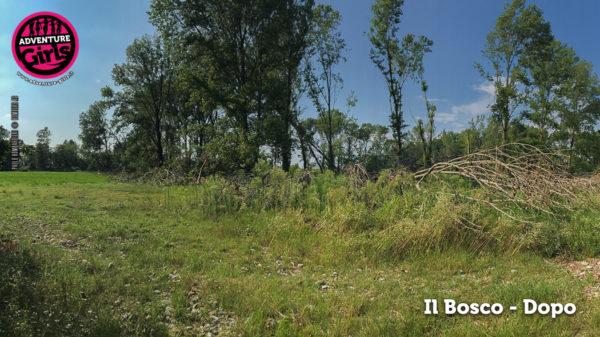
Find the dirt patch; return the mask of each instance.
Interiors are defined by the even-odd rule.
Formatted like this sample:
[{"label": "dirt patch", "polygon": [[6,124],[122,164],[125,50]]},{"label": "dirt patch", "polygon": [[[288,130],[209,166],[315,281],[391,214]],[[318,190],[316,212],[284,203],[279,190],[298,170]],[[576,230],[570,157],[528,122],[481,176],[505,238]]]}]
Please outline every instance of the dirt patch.
[{"label": "dirt patch", "polygon": [[[18,245],[20,240],[30,241],[32,243],[37,243],[54,246],[71,252],[80,251],[85,248],[89,248],[92,237],[82,238],[74,238],[68,233],[62,230],[63,223],[61,222],[51,224],[40,218],[36,218],[20,216],[16,216],[8,220],[5,226],[6,230],[15,234],[11,236]],[[21,235],[16,235],[16,233],[21,233]]]}]

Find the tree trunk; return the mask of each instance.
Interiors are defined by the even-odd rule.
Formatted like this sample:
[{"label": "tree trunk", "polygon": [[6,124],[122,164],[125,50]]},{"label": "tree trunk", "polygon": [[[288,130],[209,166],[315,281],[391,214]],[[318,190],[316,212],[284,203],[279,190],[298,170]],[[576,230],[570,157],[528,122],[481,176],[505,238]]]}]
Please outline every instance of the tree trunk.
[{"label": "tree trunk", "polygon": [[282,169],[288,173],[291,165],[292,147],[291,135],[289,131],[290,129],[292,114],[292,97],[293,93],[292,82],[292,70],[287,68],[287,96],[286,107],[284,110],[283,122],[284,126],[282,144],[281,143]]},{"label": "tree trunk", "polygon": [[306,145],[303,139],[300,140],[301,144],[300,146],[301,148],[301,153],[303,164],[303,168],[305,171],[309,169],[307,151]]},{"label": "tree trunk", "polygon": [[329,169],[335,171],[336,167],[335,166],[335,161],[333,149],[333,137],[332,114],[330,109],[328,109],[328,133],[327,137],[328,145],[328,163]]},{"label": "tree trunk", "polygon": [[162,167],[164,163],[163,143],[162,142],[161,120],[159,117],[159,113],[155,113],[155,118],[154,129],[156,141],[156,148],[158,164],[158,167]]},{"label": "tree trunk", "polygon": [[509,121],[505,119],[502,124],[502,143],[503,145],[507,143],[508,139],[508,131]]},{"label": "tree trunk", "polygon": [[467,155],[470,155],[471,153],[471,146],[470,133],[467,129]]},{"label": "tree trunk", "polygon": [[327,113],[328,121],[327,119],[328,125],[327,135],[328,149],[327,157],[328,165],[330,170],[335,171],[336,167],[335,166],[335,162],[333,150],[333,125],[332,121],[333,115],[332,117],[331,96],[331,67],[329,70],[329,79],[327,85]]},{"label": "tree trunk", "polygon": [[402,107],[401,101],[401,97],[395,97],[394,100],[394,113],[392,117],[392,124],[394,131],[396,135],[397,151],[398,158],[402,157],[402,152],[403,148],[402,143],[402,123],[403,125],[401,109]]},{"label": "tree trunk", "polygon": [[574,147],[574,135],[572,134],[570,138],[569,152],[568,169],[571,170],[572,168],[573,149]]}]

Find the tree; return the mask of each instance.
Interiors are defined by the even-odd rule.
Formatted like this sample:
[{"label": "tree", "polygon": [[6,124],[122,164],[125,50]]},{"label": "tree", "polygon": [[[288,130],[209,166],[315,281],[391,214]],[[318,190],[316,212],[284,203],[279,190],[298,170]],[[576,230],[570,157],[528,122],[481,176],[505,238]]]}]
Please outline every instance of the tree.
[{"label": "tree", "polygon": [[524,117],[533,123],[539,130],[538,140],[540,144],[544,144],[546,139],[545,135],[549,136],[551,129],[557,128],[558,124],[556,121],[556,112],[560,110],[564,100],[561,96],[561,87],[567,80],[574,65],[578,62],[578,58],[572,48],[555,40],[539,53],[532,54],[524,59],[524,66],[529,75],[522,79],[523,83],[528,87],[526,94],[526,101],[530,110],[525,112]]},{"label": "tree", "polygon": [[113,67],[113,80],[117,86],[121,86],[121,91],[116,93],[113,103],[117,106],[114,114],[123,124],[134,126],[142,138],[150,141],[153,146],[157,166],[161,167],[165,163],[164,152],[164,127],[167,111],[173,92],[174,65],[161,40],[157,37],[146,36],[134,40],[133,44],[128,47],[126,52],[127,56],[126,63]]},{"label": "tree", "polygon": [[406,127],[402,109],[402,91],[407,80],[414,77],[417,72],[423,67],[422,63],[424,54],[431,51],[432,41],[423,36],[416,37],[412,34],[405,35],[400,42],[398,35],[400,19],[403,13],[401,8],[405,0],[377,0],[372,6],[373,16],[370,27],[369,36],[372,46],[370,54],[372,60],[385,77],[388,89],[390,102],[390,119],[392,132],[396,143],[398,158],[402,154],[404,131]]},{"label": "tree", "polygon": [[426,167],[432,164],[433,146],[433,137],[435,130],[435,126],[434,121],[437,108],[433,103],[430,103],[427,96],[428,86],[424,78],[423,71],[422,68],[419,72],[419,76],[421,83],[421,87],[426,106],[428,122],[425,126],[423,122],[420,118],[417,123],[418,134],[422,144],[423,150],[423,165]]},{"label": "tree", "polygon": [[464,150],[461,145],[459,139],[459,134],[455,132],[443,130],[439,137],[440,146],[439,147],[439,153],[436,154],[436,158],[440,158],[442,160],[447,160],[455,158],[464,153]]},{"label": "tree", "polygon": [[577,154],[579,160],[573,165],[574,169],[590,172],[596,171],[598,173],[600,169],[600,131],[597,130],[592,132],[584,132],[580,134],[575,143],[574,147],[578,149]]},{"label": "tree", "polygon": [[82,149],[97,152],[108,149],[108,124],[106,116],[106,105],[101,102],[95,102],[90,105],[88,110],[80,113],[79,124],[81,131],[79,137],[82,142]]},{"label": "tree", "polygon": [[514,112],[520,103],[517,87],[521,72],[524,57],[538,53],[553,41],[550,24],[544,20],[541,9],[534,5],[525,7],[525,0],[514,0],[504,5],[504,10],[497,20],[494,29],[487,34],[487,41],[482,55],[492,64],[492,73],[487,73],[481,64],[475,64],[483,76],[494,83],[496,88],[496,100],[491,109],[493,115],[502,125],[502,142],[506,143],[508,139],[508,128]]},{"label": "tree", "polygon": [[[394,148],[394,141],[388,138],[389,129],[387,126],[377,125],[373,125],[366,123],[361,125],[359,132],[366,130],[365,135],[369,133],[368,140],[368,150],[359,153],[358,161],[364,163],[365,167],[368,172],[378,172],[390,166],[390,159],[392,156]],[[365,142],[367,137],[364,137]],[[362,155],[364,152],[364,158]]]},{"label": "tree", "polygon": [[593,132],[597,121],[600,117],[600,101],[598,97],[600,94],[600,88],[598,79],[595,73],[593,73],[593,65],[587,61],[581,60],[571,68],[570,75],[566,83],[564,83],[561,90],[566,100],[566,104],[559,112],[558,116],[560,121],[558,138],[567,141],[569,152],[568,168],[572,168],[573,164],[574,151],[574,147],[581,134],[587,132]]},{"label": "tree", "polygon": [[331,167],[336,168],[343,164],[342,159],[344,155],[344,134],[346,126],[349,121],[348,117],[342,112],[337,109],[333,109],[330,115],[325,114],[321,114],[316,118],[308,118],[303,121],[303,127],[309,138],[310,150],[312,156],[319,167],[323,171],[327,168],[331,169]]},{"label": "tree", "polygon": [[296,119],[291,122],[296,133],[297,138],[299,143],[299,148],[303,165],[303,170],[310,170],[310,160],[312,151],[311,144],[312,135],[307,134],[307,131],[305,127],[302,122]]},{"label": "tree", "polygon": [[81,168],[82,162],[79,156],[79,147],[77,143],[72,140],[66,141],[66,139],[63,143],[56,146],[52,154],[52,158],[53,168],[60,171],[68,171],[77,170]]},{"label": "tree", "polygon": [[336,170],[334,149],[333,148],[335,108],[335,99],[343,84],[342,76],[334,70],[335,66],[346,59],[341,55],[346,45],[339,31],[341,20],[340,14],[330,6],[320,4],[313,11],[313,26],[309,36],[310,45],[308,53],[308,59],[306,63],[305,78],[308,88],[308,93],[319,115],[319,119],[325,123],[324,130],[327,144],[326,155],[327,167],[332,170]]},{"label": "tree", "polygon": [[48,127],[44,127],[44,128],[37,132],[37,142],[35,146],[33,162],[35,169],[40,170],[46,170],[50,169],[51,152],[50,147],[51,137],[51,133]]},{"label": "tree", "polygon": [[[107,117],[107,111],[109,104],[105,101],[98,101],[91,104],[87,111],[80,113],[79,123],[81,131],[79,138],[82,142],[81,149],[91,166],[88,168],[101,169],[105,170],[110,168],[110,144],[111,132]],[[112,92],[107,95],[112,97]],[[111,90],[107,88],[103,90]]]},{"label": "tree", "polygon": [[35,158],[35,154],[36,146],[34,145],[29,145],[25,144],[22,140],[19,140],[19,167],[30,168],[35,168],[34,162]]},{"label": "tree", "polygon": [[279,34],[280,38],[275,38],[276,41],[282,41],[278,47],[273,52],[277,52],[282,63],[281,73],[282,87],[286,91],[281,96],[283,99],[278,118],[281,127],[277,128],[276,147],[280,148],[282,167],[285,171],[289,171],[291,163],[292,150],[293,142],[291,133],[291,129],[293,121],[298,118],[298,107],[299,87],[298,83],[299,75],[299,66],[306,53],[309,42],[308,37],[311,28],[314,0],[287,0],[280,2],[282,6],[278,18],[281,20],[276,30]]},{"label": "tree", "polygon": [[468,126],[461,134],[464,141],[465,154],[470,154],[482,148],[483,139],[483,135],[485,127],[484,122],[484,115],[479,115],[469,121]]},{"label": "tree", "polygon": [[[172,0],[153,0],[151,5],[150,20],[159,30],[177,55],[179,62],[178,66],[192,92],[191,96],[196,104],[200,98],[208,100],[221,118],[227,118],[226,124],[231,128],[223,132],[237,144],[237,150],[226,155],[234,154],[233,163],[249,172],[259,159],[261,148],[267,147],[278,156],[285,168],[289,168],[293,145],[291,127],[298,113],[295,105],[297,101],[296,82],[300,61],[304,56],[314,0],[251,0],[243,1],[197,0],[184,1]],[[215,111],[205,111],[205,117],[210,115]]]}]

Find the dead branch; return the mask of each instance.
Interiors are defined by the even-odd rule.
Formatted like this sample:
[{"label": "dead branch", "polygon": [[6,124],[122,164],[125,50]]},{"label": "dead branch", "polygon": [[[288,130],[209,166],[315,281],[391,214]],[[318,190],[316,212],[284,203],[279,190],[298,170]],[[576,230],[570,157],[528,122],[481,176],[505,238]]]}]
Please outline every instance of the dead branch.
[{"label": "dead branch", "polygon": [[345,174],[350,180],[353,186],[358,189],[363,187],[370,179],[370,177],[365,167],[362,164],[358,163],[356,164],[352,164],[347,166],[345,170]]},{"label": "dead branch", "polygon": [[416,186],[420,190],[420,184],[428,177],[432,176],[439,180],[441,176],[453,175],[469,179],[477,184],[483,191],[483,197],[476,197],[468,192],[454,193],[461,198],[487,206],[512,219],[520,222],[531,223],[533,219],[524,219],[522,214],[531,214],[532,209],[534,213],[555,216],[564,210],[573,211],[572,201],[584,197],[588,191],[600,187],[600,179],[578,177],[574,177],[565,169],[567,157],[559,152],[542,149],[531,145],[518,143],[511,143],[467,155],[445,162],[440,162],[427,169],[419,171],[415,174]]}]

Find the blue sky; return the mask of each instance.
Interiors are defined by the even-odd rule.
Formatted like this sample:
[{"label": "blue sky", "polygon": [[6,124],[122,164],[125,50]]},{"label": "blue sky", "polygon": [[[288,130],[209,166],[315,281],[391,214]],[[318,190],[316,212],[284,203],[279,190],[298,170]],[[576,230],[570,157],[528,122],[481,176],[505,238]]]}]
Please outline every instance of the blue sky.
[{"label": "blue sky", "polygon": [[[21,105],[20,133],[26,143],[35,143],[35,132],[47,125],[53,133],[53,145],[67,139],[76,139],[79,132],[78,116],[94,101],[100,98],[99,89],[111,83],[111,71],[114,64],[124,62],[125,48],[137,37],[155,31],[146,18],[150,0],[110,0],[96,1],[52,0],[0,0],[0,47],[0,82],[0,125],[9,128],[10,95],[20,95]],[[461,129],[473,117],[487,112],[489,103],[493,100],[493,90],[486,84],[473,67],[474,62],[483,61],[481,54],[487,32],[491,30],[503,7],[504,0],[406,0],[401,33],[424,34],[434,41],[433,52],[425,57],[426,77],[430,87],[429,95],[438,106],[437,123],[439,132],[443,129]],[[80,42],[79,57],[71,69],[75,73],[72,78],[60,85],[52,87],[38,87],[25,82],[15,74],[19,69],[13,59],[10,44],[13,32],[19,22],[27,16],[38,11],[52,11],[64,16],[76,27]],[[337,107],[344,111],[345,98],[352,89],[358,99],[357,105],[349,113],[361,122],[388,124],[389,105],[384,80],[369,58],[370,45],[366,35],[369,25],[371,0],[321,0],[340,11],[343,19],[341,29],[348,48],[345,54],[348,61],[337,68],[344,78],[344,88]],[[595,0],[579,0],[575,2],[548,0],[529,1],[543,8],[545,18],[551,22],[554,34],[560,40],[573,46],[578,55],[596,65],[600,64],[597,17],[600,12],[600,2]],[[404,91],[405,118],[409,124],[424,116],[424,104],[417,84],[409,83]],[[306,105],[305,114],[311,115],[312,107]]]}]

